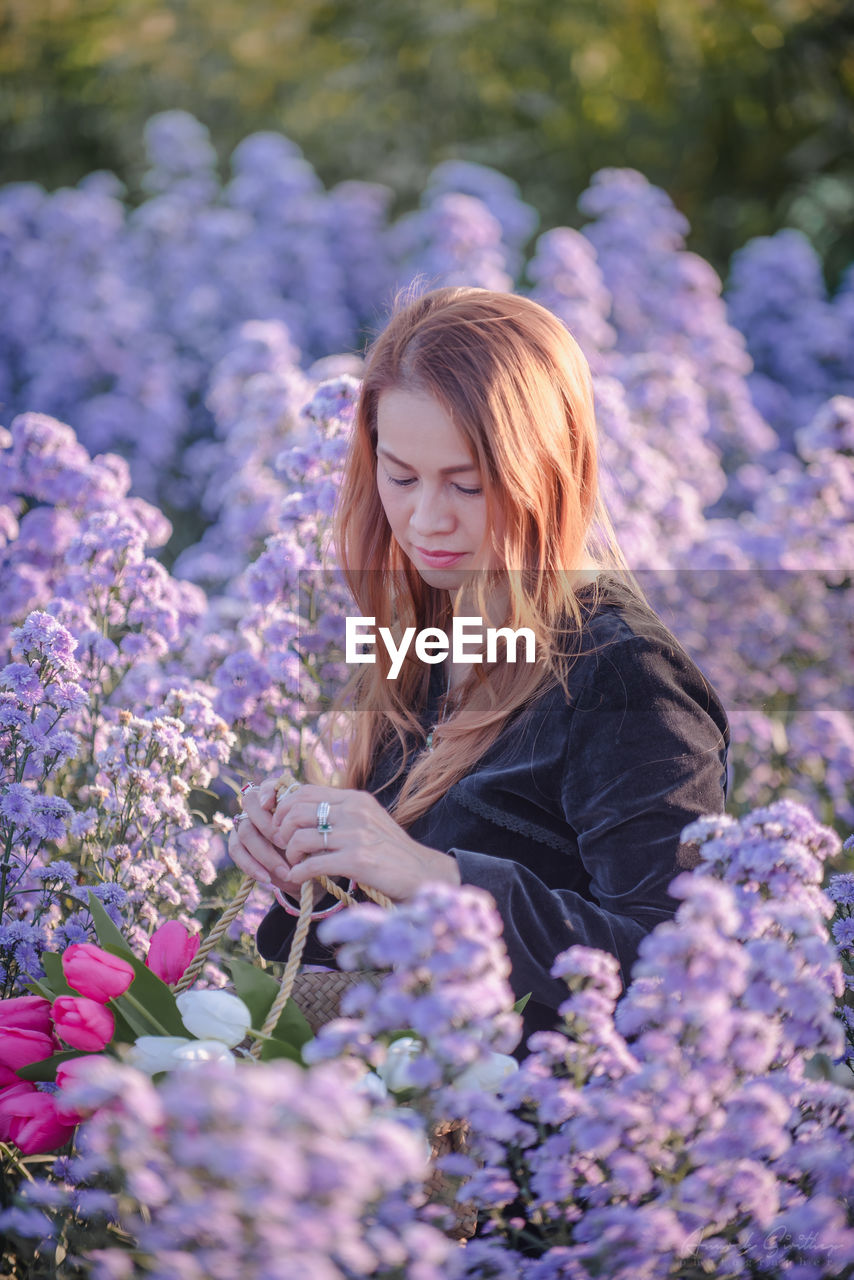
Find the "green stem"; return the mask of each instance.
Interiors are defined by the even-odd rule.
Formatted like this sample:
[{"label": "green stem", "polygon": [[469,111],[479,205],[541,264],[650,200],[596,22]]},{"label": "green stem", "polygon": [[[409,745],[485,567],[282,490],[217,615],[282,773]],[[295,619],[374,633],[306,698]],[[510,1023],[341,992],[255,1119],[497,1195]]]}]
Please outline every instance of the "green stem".
[{"label": "green stem", "polygon": [[2,858],[2,868],[0,868],[0,924],[2,924],[5,912],[6,892],[7,879],[11,864],[11,859],[13,843],[13,834],[14,828],[10,827],[8,833],[6,840]]},{"label": "green stem", "polygon": [[143,1006],[137,998],[127,991],[119,998],[117,1002],[123,1000],[127,1001],[135,1011],[143,1016],[152,1026],[157,1034],[167,1037],[171,1035],[157,1020],[148,1009]]},{"label": "green stem", "polygon": [[11,1168],[15,1170],[30,1181],[34,1181],[33,1176],[26,1167],[20,1157],[20,1153],[15,1150],[4,1142],[0,1142],[0,1152]]}]

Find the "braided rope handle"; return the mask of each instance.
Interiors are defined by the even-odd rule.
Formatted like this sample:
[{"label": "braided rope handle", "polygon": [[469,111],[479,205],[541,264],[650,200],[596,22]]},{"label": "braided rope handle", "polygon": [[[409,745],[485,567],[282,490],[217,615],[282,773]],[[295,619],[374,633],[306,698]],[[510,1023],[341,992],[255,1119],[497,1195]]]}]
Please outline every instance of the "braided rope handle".
[{"label": "braided rope handle", "polygon": [[200,947],[195,956],[173,988],[174,995],[180,994],[199,976],[210,953],[216,946],[230,925],[243,908],[255,883],[251,877],[244,875],[234,897]]},{"label": "braided rope handle", "polygon": [[[306,943],[314,904],[313,880],[306,880],[301,886],[300,911],[289,954],[277,995],[260,1030],[260,1036],[254,1040],[249,1049],[250,1055],[256,1059],[260,1057],[265,1041],[273,1032],[286,1003],[291,996]],[[172,989],[176,995],[184,991],[200,974],[208,957],[245,904],[256,882],[251,876],[244,875],[234,897],[200,947],[193,960]],[[354,898],[326,875],[317,878],[325,890],[350,907],[357,904]],[[285,773],[278,781],[276,793],[277,802],[299,785]],[[366,886],[359,886],[370,899],[387,909],[392,907],[392,901],[382,892]]]}]

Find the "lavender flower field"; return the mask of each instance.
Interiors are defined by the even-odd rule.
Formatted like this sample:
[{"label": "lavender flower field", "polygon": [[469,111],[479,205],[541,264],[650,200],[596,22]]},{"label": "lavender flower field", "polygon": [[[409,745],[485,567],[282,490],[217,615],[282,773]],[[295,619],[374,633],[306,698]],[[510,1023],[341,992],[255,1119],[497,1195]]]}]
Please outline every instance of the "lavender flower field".
[{"label": "lavender flower field", "polygon": [[[854,1060],[854,886],[854,713],[854,265],[831,298],[810,243],[793,230],[747,244],[735,255],[726,292],[711,266],[685,248],[689,227],[668,196],[633,170],[601,170],[577,202],[588,225],[537,233],[538,216],[500,172],[456,161],[435,168],[416,211],[392,219],[393,191],[352,180],[326,191],[308,160],[282,135],[258,133],[239,144],[224,182],[203,125],[176,110],[148,122],[147,201],[131,209],[116,178],[101,172],[55,194],[21,183],[0,192],[0,989],[14,999],[44,974],[42,956],[91,939],[90,888],[139,954],[166,920],[204,928],[237,885],[224,846],[242,783],[288,767],[298,774],[310,748],[322,755],[324,655],[344,599],[332,574],[317,602],[314,670],[302,663],[306,631],[294,603],[299,582],[322,570],[366,339],[379,331],[397,289],[463,283],[524,292],[555,311],[578,339],[594,370],[606,494],[625,553],[652,602],[720,692],[732,724],[728,817],[694,825],[702,865],[678,881],[679,915],[648,937],[626,994],[608,956],[574,947],[555,963],[568,985],[564,1031],[534,1036],[524,1065],[493,1094],[459,1086],[464,1071],[519,1042],[498,918],[483,894],[423,895],[390,916],[362,905],[323,925],[353,966],[390,970],[378,997],[353,992],[347,1020],[329,1026],[305,1052],[307,1067],[268,1063],[152,1081],[113,1061],[80,1101],[91,1112],[70,1152],[24,1159],[0,1136],[4,1183],[0,1227],[13,1241],[3,1259],[12,1277],[163,1278],[490,1280],[608,1277],[827,1277],[854,1274],[854,1095],[839,1083]],[[456,1113],[472,1121],[471,1155],[448,1160],[488,1226],[460,1249],[420,1199],[425,1125]],[[426,1046],[406,1109],[359,1087],[401,1027],[414,1029]],[[248,955],[267,897],[254,890],[204,982],[224,986],[229,955]]]}]

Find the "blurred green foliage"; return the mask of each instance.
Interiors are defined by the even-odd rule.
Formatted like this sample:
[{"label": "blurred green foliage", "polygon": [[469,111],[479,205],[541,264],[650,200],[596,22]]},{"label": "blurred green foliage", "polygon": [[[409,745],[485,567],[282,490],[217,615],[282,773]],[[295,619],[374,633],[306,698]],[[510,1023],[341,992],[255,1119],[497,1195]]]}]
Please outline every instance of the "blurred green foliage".
[{"label": "blurred green foliage", "polygon": [[542,215],[542,227],[579,222],[574,203],[594,170],[611,165],[635,167],[667,190],[693,224],[692,246],[723,270],[734,247],[785,224],[800,226],[814,240],[832,279],[854,256],[854,11],[845,0],[170,0],[0,0],[0,182],[31,178],[51,187],[75,182],[96,167],[114,170],[140,196],[143,122],[156,111],[179,106],[192,112],[209,127],[224,163],[235,144],[253,130],[278,129],[297,141],[326,184],[353,177],[387,183],[396,193],[398,211],[416,204],[431,166],[452,156],[490,164],[515,179]]}]

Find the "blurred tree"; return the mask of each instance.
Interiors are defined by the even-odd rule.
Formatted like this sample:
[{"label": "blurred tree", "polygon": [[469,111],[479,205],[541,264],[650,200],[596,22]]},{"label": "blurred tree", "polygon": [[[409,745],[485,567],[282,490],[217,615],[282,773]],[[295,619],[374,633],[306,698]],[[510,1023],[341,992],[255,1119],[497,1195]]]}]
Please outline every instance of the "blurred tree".
[{"label": "blurred tree", "polygon": [[74,181],[95,167],[112,168],[139,194],[142,125],[154,111],[183,106],[208,124],[223,159],[240,139],[255,129],[279,129],[299,143],[326,183],[353,177],[383,181],[396,191],[399,209],[415,204],[431,166],[452,156],[488,163],[517,180],[547,226],[578,221],[574,202],[596,168],[631,165],[665,188],[694,225],[692,246],[723,270],[732,250],[752,235],[772,232],[786,221],[808,232],[834,275],[854,257],[851,209],[854,205],[854,18],[845,0],[431,0],[119,0],[2,0],[0,13],[0,182],[32,177],[51,186]]}]

